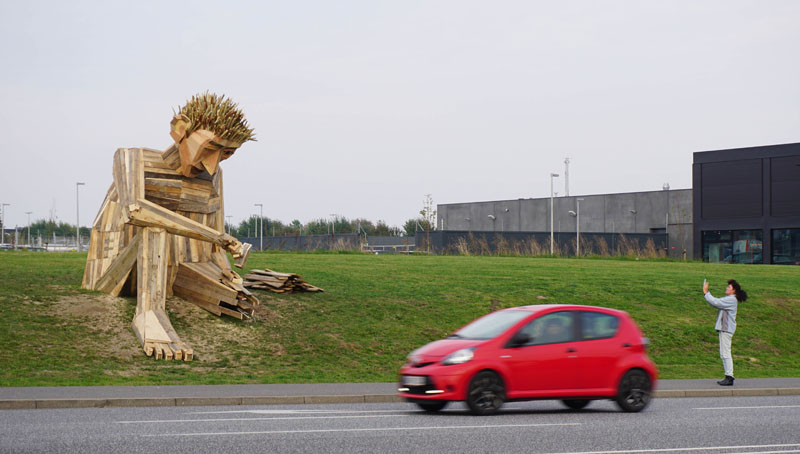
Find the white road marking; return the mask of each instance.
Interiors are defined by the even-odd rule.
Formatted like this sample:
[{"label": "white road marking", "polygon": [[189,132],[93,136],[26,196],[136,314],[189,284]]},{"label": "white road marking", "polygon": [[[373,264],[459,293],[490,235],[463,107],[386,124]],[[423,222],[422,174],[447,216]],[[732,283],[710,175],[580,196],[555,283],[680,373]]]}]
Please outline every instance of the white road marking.
[{"label": "white road marking", "polygon": [[579,423],[557,423],[553,424],[520,424],[498,425],[470,426],[446,426],[402,427],[370,428],[334,429],[294,430],[268,431],[225,432],[191,433],[157,434],[146,434],[142,436],[155,437],[178,436],[222,436],[226,435],[285,434],[326,433],[344,432],[393,431],[434,430],[461,429],[486,429],[509,428],[534,427],[561,426],[571,426],[582,425]]},{"label": "white road marking", "polygon": [[[755,451],[749,452],[749,450],[746,454],[770,454],[791,453],[796,453],[800,452],[800,450],[784,450],[780,451]],[[746,453],[736,453],[739,454],[744,454]]]},{"label": "white road marking", "polygon": [[[800,444],[775,444],[773,445],[751,445],[729,446],[703,447],[668,448],[633,450],[600,451],[580,452],[574,452],[552,453],[555,454],[618,454],[641,453],[673,452],[692,451],[725,450],[753,449],[758,448],[777,448],[800,447]],[[790,452],[800,452],[800,450],[784,450],[780,451],[758,451],[759,454]],[[754,454],[757,452],[754,451],[747,454]]]},{"label": "white road marking", "polygon": [[721,410],[744,409],[760,409],[789,408],[800,408],[800,405],[778,405],[774,406],[750,406],[728,407],[708,407],[694,408],[694,410]]},{"label": "white road marking", "polygon": [[123,424],[150,423],[176,423],[217,422],[240,421],[254,421],[277,420],[291,420],[314,419],[343,419],[366,418],[393,417],[405,417],[411,415],[359,415],[337,416],[326,416],[304,416],[282,417],[245,418],[223,418],[201,419],[186,419],[164,420],[152,420],[130,421],[116,421],[116,423]]}]

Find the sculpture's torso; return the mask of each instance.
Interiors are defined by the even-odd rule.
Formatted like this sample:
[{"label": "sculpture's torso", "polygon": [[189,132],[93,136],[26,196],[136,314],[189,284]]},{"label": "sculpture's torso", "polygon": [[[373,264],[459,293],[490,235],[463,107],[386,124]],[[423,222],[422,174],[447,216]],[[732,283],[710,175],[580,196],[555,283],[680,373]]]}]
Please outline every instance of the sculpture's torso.
[{"label": "sculpture's torso", "polygon": [[[144,165],[145,199],[213,229],[221,232],[224,227],[221,169],[212,177],[205,173],[193,178],[182,176],[162,155],[161,151],[140,148]],[[108,268],[115,259],[142,228],[125,223],[125,217],[119,203],[115,186],[113,183],[93,224],[92,235],[84,278],[84,287],[92,288],[94,283]],[[221,249],[211,243],[172,234],[168,234],[167,252],[170,256],[167,289],[171,288],[176,275],[178,266],[182,263],[196,263],[211,262],[213,253]],[[139,148],[130,151],[138,152]]]}]

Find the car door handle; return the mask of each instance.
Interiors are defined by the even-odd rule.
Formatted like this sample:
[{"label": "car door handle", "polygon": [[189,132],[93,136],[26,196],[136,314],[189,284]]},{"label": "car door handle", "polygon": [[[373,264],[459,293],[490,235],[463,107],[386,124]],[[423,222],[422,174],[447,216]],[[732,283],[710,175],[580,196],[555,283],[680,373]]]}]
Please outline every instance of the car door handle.
[{"label": "car door handle", "polygon": [[631,344],[627,343],[623,343],[622,346],[623,348],[627,348],[631,347]]},{"label": "car door handle", "polygon": [[576,349],[572,348],[569,348],[565,351],[568,353],[572,353],[576,352]]}]

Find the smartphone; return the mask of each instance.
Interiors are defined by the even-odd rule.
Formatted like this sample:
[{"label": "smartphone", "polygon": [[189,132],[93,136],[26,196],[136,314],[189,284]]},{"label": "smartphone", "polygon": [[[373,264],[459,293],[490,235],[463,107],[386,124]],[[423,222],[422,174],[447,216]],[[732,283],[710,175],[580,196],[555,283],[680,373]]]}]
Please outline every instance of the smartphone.
[{"label": "smartphone", "polygon": [[707,282],[707,281],[704,277],[703,285],[705,286]]}]

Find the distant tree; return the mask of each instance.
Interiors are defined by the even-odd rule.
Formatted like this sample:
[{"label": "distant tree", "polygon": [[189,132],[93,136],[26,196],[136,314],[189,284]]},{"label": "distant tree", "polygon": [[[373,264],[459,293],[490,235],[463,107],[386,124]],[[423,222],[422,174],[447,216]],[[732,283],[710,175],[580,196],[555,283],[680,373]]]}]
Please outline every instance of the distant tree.
[{"label": "distant tree", "polygon": [[406,236],[413,236],[419,231],[423,231],[427,232],[431,230],[431,226],[428,220],[421,217],[408,219],[403,226],[403,230]]},{"label": "distant tree", "polygon": [[287,228],[289,229],[289,233],[294,234],[301,234],[303,231],[303,225],[299,220],[295,219],[291,221],[291,222]]},{"label": "distant tree", "polygon": [[329,222],[324,219],[320,218],[320,219],[309,221],[305,226],[304,230],[306,234],[314,234],[318,235],[330,233],[330,227]]},{"label": "distant tree", "polygon": [[424,231],[429,232],[436,229],[436,218],[437,212],[435,208],[434,208],[432,196],[431,194],[426,194],[423,203],[423,209],[419,212],[425,222],[423,225],[422,221],[420,224],[424,226]]}]

